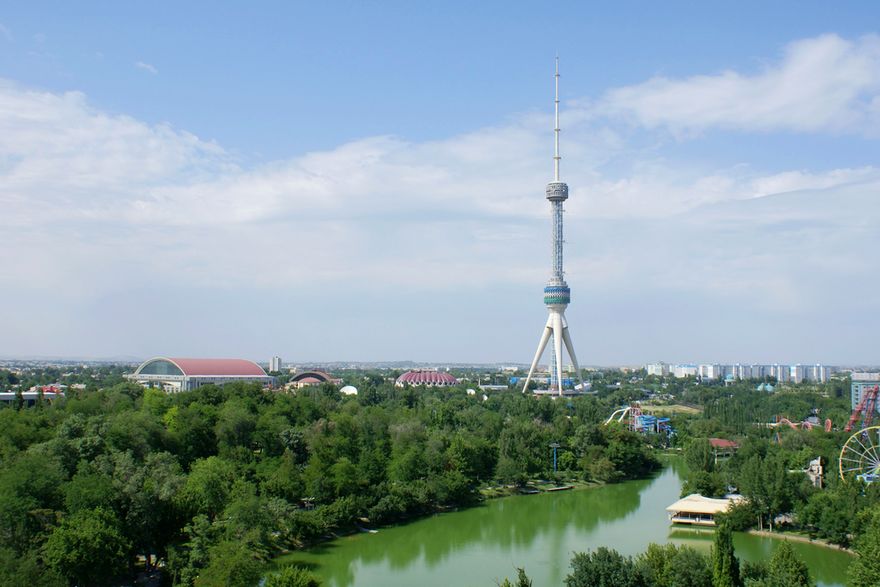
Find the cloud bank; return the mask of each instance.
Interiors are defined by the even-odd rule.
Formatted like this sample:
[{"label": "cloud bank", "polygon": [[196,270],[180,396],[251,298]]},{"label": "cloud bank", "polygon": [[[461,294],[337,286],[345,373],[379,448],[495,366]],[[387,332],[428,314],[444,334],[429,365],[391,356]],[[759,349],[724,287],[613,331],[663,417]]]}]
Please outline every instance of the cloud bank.
[{"label": "cloud bank", "polygon": [[[251,356],[278,352],[313,358],[495,360],[526,360],[543,319],[539,293],[549,264],[549,231],[543,187],[552,171],[549,115],[528,113],[501,125],[432,141],[416,142],[393,136],[372,137],[256,167],[243,168],[223,147],[178,129],[99,111],[79,92],[51,93],[1,81],[0,90],[0,232],[4,319],[16,335],[0,343],[0,354],[240,354]],[[878,308],[875,294],[852,298],[843,285],[859,280],[864,288],[879,285],[869,271],[878,242],[873,230],[880,215],[880,168],[866,165],[828,169],[777,169],[759,161],[739,161],[708,169],[632,147],[627,125],[687,134],[714,128],[747,132],[874,133],[878,119],[878,39],[872,36],[850,41],[828,35],[789,44],[781,61],[751,75],[734,72],[676,80],[658,78],[609,92],[590,106],[576,102],[564,109],[563,175],[573,190],[567,206],[567,266],[575,300],[570,312],[574,332],[590,336],[577,344],[589,364],[646,360],[789,360],[769,352],[786,345],[795,360],[841,360],[859,348],[852,337],[810,346],[805,324],[835,324],[841,329]],[[413,322],[431,325],[432,336],[411,341]]]},{"label": "cloud bank", "polygon": [[876,137],[880,128],[880,37],[871,34],[852,41],[831,34],[794,42],[787,46],[780,62],[765,64],[756,75],[727,71],[713,75],[700,75],[678,80],[658,76],[638,85],[620,88],[608,92],[602,102],[602,110],[609,115],[622,116],[648,128],[664,127],[678,133],[692,133],[714,128],[752,132],[770,132],[775,131],[853,133]]}]

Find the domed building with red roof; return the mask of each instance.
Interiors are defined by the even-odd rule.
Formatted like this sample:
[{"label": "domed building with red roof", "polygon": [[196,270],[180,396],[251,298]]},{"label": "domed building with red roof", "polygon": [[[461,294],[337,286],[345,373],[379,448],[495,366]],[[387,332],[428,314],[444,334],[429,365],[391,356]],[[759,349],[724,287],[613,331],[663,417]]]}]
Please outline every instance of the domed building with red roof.
[{"label": "domed building with red roof", "polygon": [[434,370],[412,370],[404,373],[398,377],[395,383],[396,387],[413,386],[443,387],[456,385],[460,382],[454,377],[447,373]]},{"label": "domed building with red roof", "polygon": [[258,382],[265,386],[275,385],[275,378],[268,375],[259,365],[252,361],[241,359],[184,358],[156,357],[143,362],[128,378],[143,385],[160,386],[168,392],[190,391],[206,384],[221,385],[235,381]]}]

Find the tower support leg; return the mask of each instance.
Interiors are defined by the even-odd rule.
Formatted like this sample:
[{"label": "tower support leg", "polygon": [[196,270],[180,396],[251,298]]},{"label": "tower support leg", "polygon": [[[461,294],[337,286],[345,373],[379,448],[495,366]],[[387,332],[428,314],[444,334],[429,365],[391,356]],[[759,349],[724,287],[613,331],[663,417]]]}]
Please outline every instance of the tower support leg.
[{"label": "tower support leg", "polygon": [[556,363],[556,374],[558,389],[558,395],[561,396],[563,388],[562,369],[562,344],[563,332],[561,316],[558,312],[552,312],[551,317],[553,324],[553,329],[554,349],[557,358]]},{"label": "tower support leg", "polygon": [[552,315],[548,320],[538,344],[538,347],[527,376],[523,389],[524,394],[528,390],[528,386],[535,371],[537,364],[545,349],[553,330],[552,329]]},{"label": "tower support leg", "polygon": [[581,385],[582,391],[585,391],[584,381],[583,380],[580,367],[576,356],[567,325],[564,321],[564,316],[563,318],[563,329],[562,334],[564,343],[577,374],[577,377]]}]

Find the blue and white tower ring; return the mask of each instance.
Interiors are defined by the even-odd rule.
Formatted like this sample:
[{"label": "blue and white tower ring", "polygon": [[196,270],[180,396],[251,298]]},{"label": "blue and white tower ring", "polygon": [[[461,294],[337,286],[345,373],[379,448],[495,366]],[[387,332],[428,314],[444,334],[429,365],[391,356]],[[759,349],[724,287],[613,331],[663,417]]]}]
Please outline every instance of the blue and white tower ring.
[{"label": "blue and white tower ring", "polygon": [[549,285],[544,288],[544,301],[545,305],[568,305],[570,302],[570,288],[566,285]]},{"label": "blue and white tower ring", "polygon": [[545,192],[547,199],[553,202],[560,202],[568,199],[568,185],[564,182],[558,181],[554,181],[547,184]]}]

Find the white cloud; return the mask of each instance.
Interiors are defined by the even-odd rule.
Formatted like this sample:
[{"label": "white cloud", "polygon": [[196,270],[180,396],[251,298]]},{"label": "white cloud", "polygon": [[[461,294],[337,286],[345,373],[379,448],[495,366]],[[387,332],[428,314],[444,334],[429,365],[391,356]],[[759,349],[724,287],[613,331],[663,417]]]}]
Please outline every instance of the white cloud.
[{"label": "white cloud", "polygon": [[[543,251],[534,252],[528,241],[542,238],[547,210],[541,191],[550,169],[546,139],[549,117],[531,115],[501,127],[487,128],[442,140],[414,143],[391,137],[376,137],[242,171],[219,146],[165,125],[150,126],[125,116],[110,116],[91,107],[81,93],[51,94],[0,82],[0,200],[5,210],[0,223],[30,253],[7,260],[24,274],[47,279],[56,272],[76,271],[99,256],[103,247],[158,273],[170,263],[204,283],[236,281],[242,283],[293,281],[305,270],[317,283],[375,275],[388,284],[397,281],[434,287],[432,273],[400,271],[429,266],[457,275],[445,288],[472,279],[526,282],[543,274]],[[624,175],[614,177],[584,166],[583,153],[621,149],[619,137],[610,132],[589,133],[575,126],[567,136],[573,157],[562,162],[573,192],[567,207],[570,224],[606,219],[670,218],[707,205],[805,189],[823,189],[876,180],[880,173],[872,167],[814,172],[800,170],[764,175],[744,165],[703,174],[659,160],[633,161]],[[289,266],[277,272],[276,261],[260,253],[268,249],[288,252]],[[232,258],[240,269],[231,277],[222,267]],[[511,243],[523,248],[523,255],[511,254]]]},{"label": "white cloud", "polygon": [[598,108],[606,114],[625,117],[648,128],[666,127],[675,132],[689,133],[714,128],[764,132],[777,131],[851,133],[876,136],[880,128],[880,36],[870,35],[851,41],[832,34],[792,42],[786,47],[782,59],[752,75],[731,71],[682,79],[654,78],[641,84],[615,89],[605,95]]},{"label": "white cloud", "polygon": [[[542,189],[550,174],[549,114],[529,114],[498,126],[433,141],[415,142],[388,136],[373,137],[245,170],[221,147],[179,129],[101,112],[79,92],[49,93],[0,81],[0,264],[0,288],[6,308],[18,303],[12,329],[55,328],[41,314],[48,304],[65,323],[54,335],[77,342],[83,329],[100,328],[106,340],[131,341],[105,314],[112,301],[121,315],[152,310],[126,305],[125,300],[167,296],[168,315],[139,320],[145,330],[168,331],[175,324],[204,315],[191,331],[213,328],[208,319],[229,314],[225,306],[209,311],[191,289],[197,285],[259,309],[267,291],[291,292],[300,301],[283,310],[306,320],[336,312],[330,305],[375,296],[375,305],[351,317],[368,334],[382,330],[383,312],[398,313],[397,303],[457,317],[490,310],[503,314],[509,301],[490,299],[486,291],[536,291],[536,310],[549,259],[547,208]],[[759,168],[760,162],[708,169],[664,160],[660,154],[632,149],[614,127],[600,127],[590,105],[566,111],[563,174],[573,192],[566,205],[569,279],[576,292],[572,319],[596,306],[580,300],[607,303],[643,296],[630,311],[644,321],[679,304],[711,314],[716,304],[730,304],[752,314],[743,324],[761,324],[777,315],[812,316],[843,299],[839,290],[825,285],[806,287],[818,274],[828,281],[851,279],[873,262],[873,229],[880,215],[880,169],[868,166],[824,170]],[[341,338],[346,325],[328,322],[320,328]],[[704,115],[698,128],[722,124]],[[533,342],[527,333],[522,351],[526,360]],[[761,75],[790,69],[785,63]],[[588,320],[603,321],[598,309]],[[672,127],[674,118],[655,124]],[[21,351],[8,345],[0,353]]]},{"label": "white cloud", "polygon": [[134,63],[135,67],[142,70],[154,75],[158,74],[158,69],[153,65],[142,61],[138,61]]},{"label": "white cloud", "polygon": [[750,182],[750,195],[756,197],[802,190],[816,190],[848,185],[873,182],[880,178],[880,169],[870,166],[865,167],[836,169],[822,173],[811,172],[803,170],[788,171],[768,176],[756,178]]},{"label": "white cloud", "polygon": [[130,206],[131,197],[145,189],[169,183],[175,184],[211,177],[232,169],[223,150],[188,133],[176,131],[165,125],[150,126],[126,116],[113,116],[90,108],[82,94],[75,92],[56,94],[25,89],[8,82],[0,81],[0,176],[3,184],[0,188],[0,200],[6,204],[6,214],[0,217],[0,225],[43,225],[56,221],[69,222],[91,218],[112,218]]},{"label": "white cloud", "polygon": [[11,43],[14,40],[10,29],[1,23],[0,24],[0,38],[2,38],[6,41]]}]

